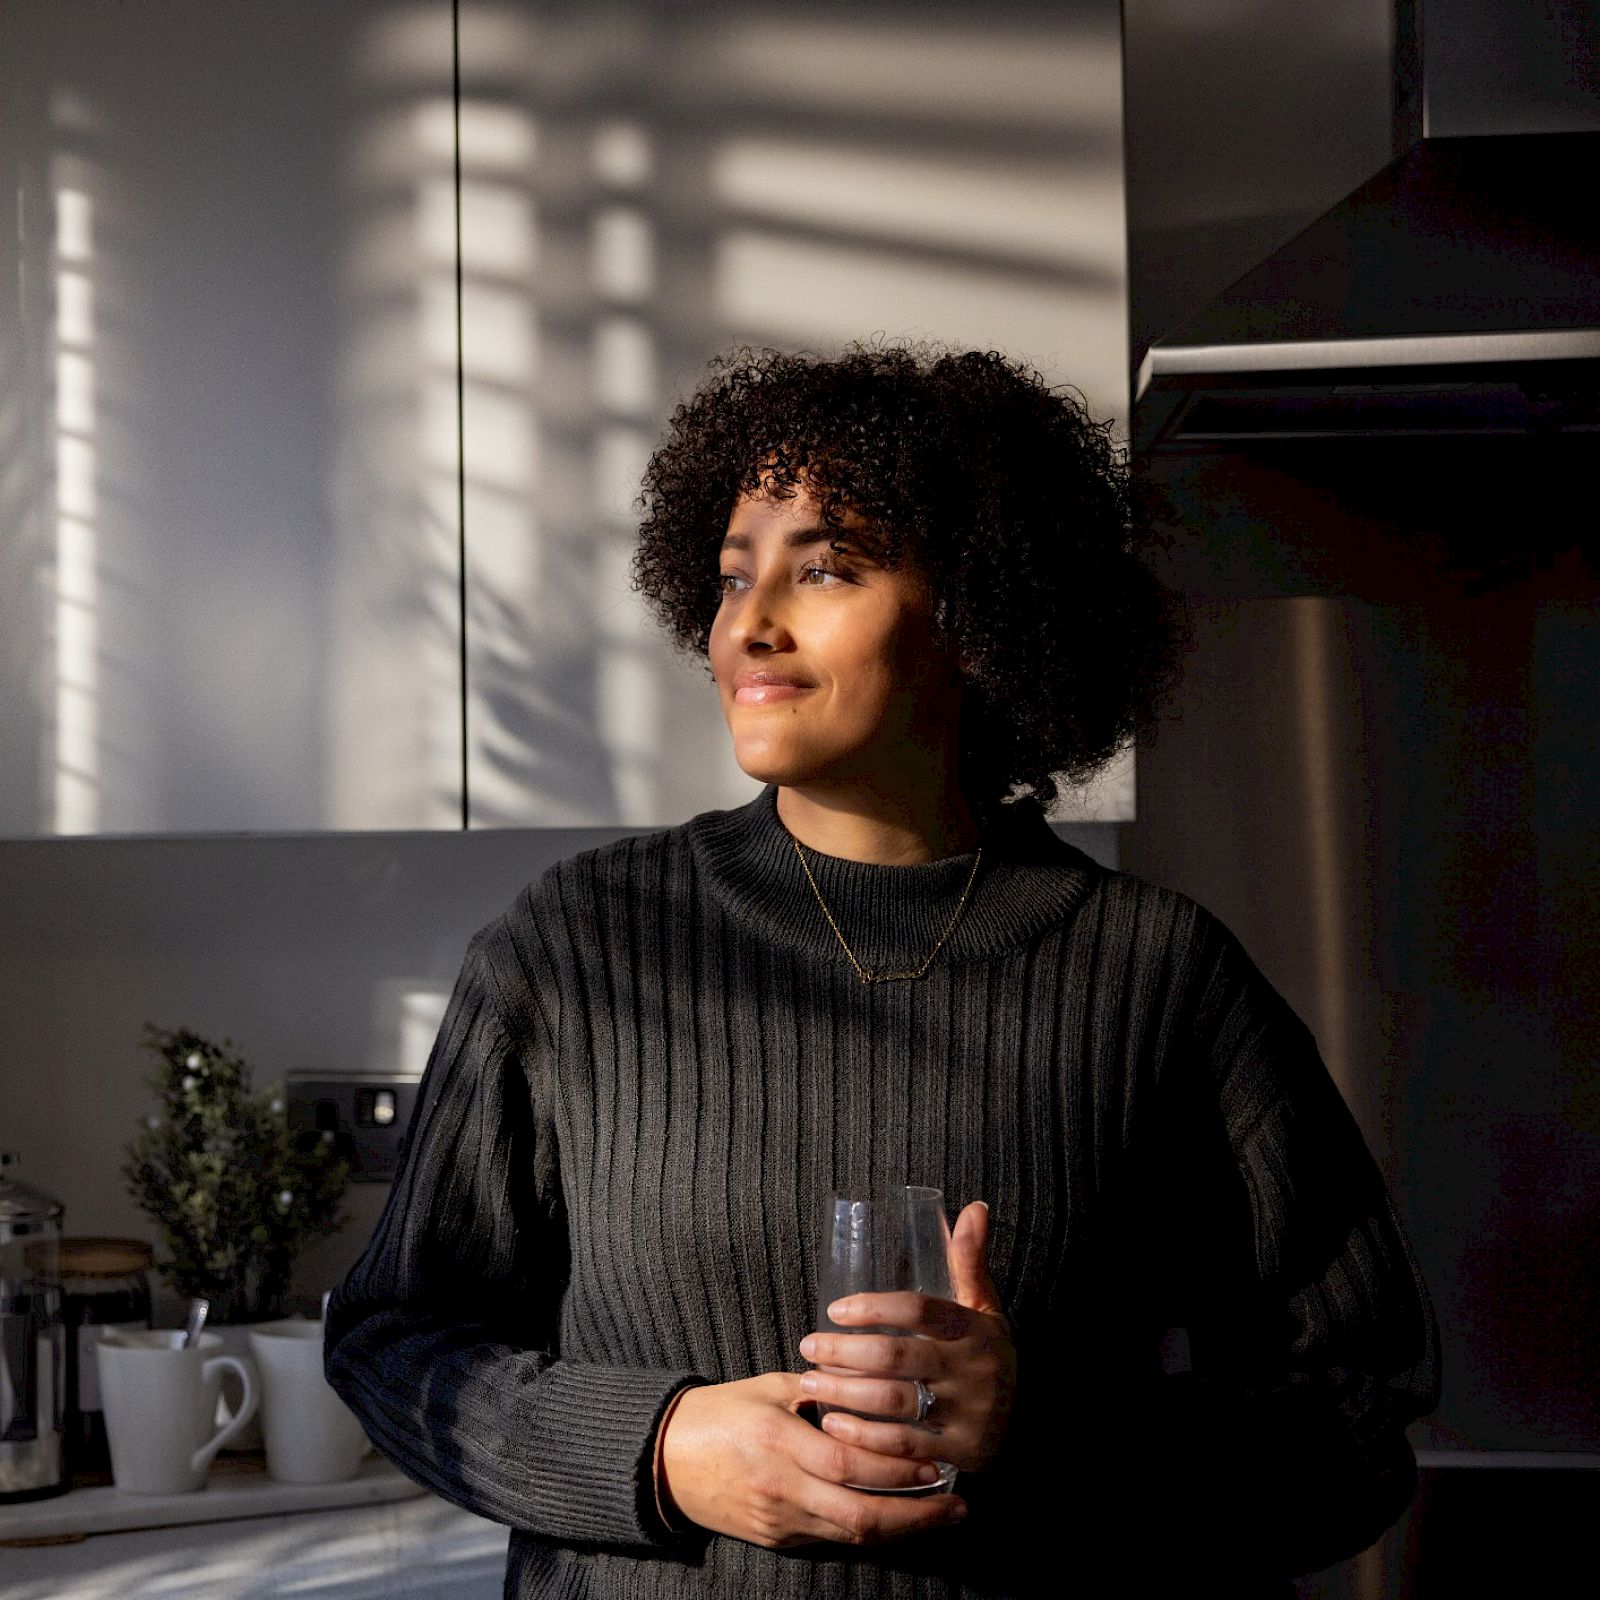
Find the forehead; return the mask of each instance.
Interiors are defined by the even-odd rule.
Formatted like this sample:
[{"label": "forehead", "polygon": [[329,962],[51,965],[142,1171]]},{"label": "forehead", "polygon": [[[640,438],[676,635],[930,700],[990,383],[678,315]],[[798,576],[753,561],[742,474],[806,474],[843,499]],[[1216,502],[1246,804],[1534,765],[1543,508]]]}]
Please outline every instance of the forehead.
[{"label": "forehead", "polygon": [[755,539],[780,539],[788,547],[825,543],[842,532],[856,534],[858,547],[868,547],[865,519],[846,505],[839,508],[840,523],[835,527],[824,524],[818,502],[802,484],[792,496],[785,498],[766,493],[746,492],[737,498],[730,512],[723,542],[723,548],[748,548]]}]

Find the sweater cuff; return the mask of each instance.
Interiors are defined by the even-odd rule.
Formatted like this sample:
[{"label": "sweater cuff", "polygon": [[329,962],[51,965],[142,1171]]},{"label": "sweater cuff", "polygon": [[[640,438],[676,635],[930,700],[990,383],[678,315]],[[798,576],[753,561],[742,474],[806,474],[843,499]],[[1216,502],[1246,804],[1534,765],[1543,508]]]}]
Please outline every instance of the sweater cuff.
[{"label": "sweater cuff", "polygon": [[657,1545],[678,1544],[688,1532],[668,1526],[657,1509],[654,1480],[656,1439],[663,1417],[682,1388],[711,1381],[693,1372],[562,1360],[548,1370],[532,1420],[527,1449],[533,1499],[552,1513],[545,1518],[548,1530],[563,1540]]}]

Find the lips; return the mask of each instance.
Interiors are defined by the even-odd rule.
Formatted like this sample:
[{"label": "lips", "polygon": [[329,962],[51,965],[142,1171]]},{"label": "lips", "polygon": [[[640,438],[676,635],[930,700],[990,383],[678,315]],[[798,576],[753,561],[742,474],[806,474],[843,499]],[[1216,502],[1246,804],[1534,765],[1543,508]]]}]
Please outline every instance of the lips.
[{"label": "lips", "polygon": [[810,686],[786,682],[758,682],[736,687],[734,698],[736,704],[758,705],[795,698],[810,691]]},{"label": "lips", "polygon": [[748,705],[768,704],[795,698],[809,691],[814,686],[786,674],[763,672],[741,672],[735,677],[735,704]]}]

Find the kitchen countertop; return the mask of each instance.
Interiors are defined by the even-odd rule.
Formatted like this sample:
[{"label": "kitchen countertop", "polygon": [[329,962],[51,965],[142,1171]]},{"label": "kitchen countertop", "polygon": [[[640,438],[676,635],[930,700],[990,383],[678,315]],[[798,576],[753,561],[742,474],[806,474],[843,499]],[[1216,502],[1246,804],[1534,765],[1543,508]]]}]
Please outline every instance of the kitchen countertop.
[{"label": "kitchen countertop", "polygon": [[[398,1501],[93,1535],[74,1543],[0,1548],[0,1592],[6,1600],[283,1600],[502,1600],[508,1529],[425,1492]],[[1488,1465],[1600,1467],[1600,1455],[1532,1456],[1528,1453],[1417,1451],[1423,1469]]]},{"label": "kitchen countertop", "polygon": [[297,1600],[501,1600],[509,1529],[463,1510],[428,1492],[408,1499],[379,1504],[93,1535],[74,1543],[0,1549],[0,1591],[7,1600],[275,1600],[292,1595]]},{"label": "kitchen countertop", "polygon": [[375,1452],[362,1461],[353,1477],[328,1483],[302,1484],[276,1481],[267,1471],[263,1451],[255,1450],[213,1460],[201,1490],[183,1493],[126,1495],[117,1490],[110,1472],[75,1471],[68,1494],[0,1504],[0,1550],[13,1543],[62,1542],[87,1536],[183,1524],[336,1509],[408,1498],[425,1492],[423,1487]]}]

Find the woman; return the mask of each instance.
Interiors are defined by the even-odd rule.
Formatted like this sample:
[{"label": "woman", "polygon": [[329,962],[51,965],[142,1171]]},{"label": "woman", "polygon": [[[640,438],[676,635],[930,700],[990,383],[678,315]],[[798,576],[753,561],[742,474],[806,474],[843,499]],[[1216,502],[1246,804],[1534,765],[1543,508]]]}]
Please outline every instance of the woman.
[{"label": "woman", "polygon": [[[1077,401],[997,354],[851,346],[836,361],[744,350],[719,359],[648,465],[635,581],[681,646],[707,658],[742,769],[766,785],[749,804],[580,853],[550,868],[473,940],[436,1043],[395,1183],[373,1238],[328,1307],[327,1373],[386,1455],[441,1496],[510,1526],[508,1596],[1056,1596],[1103,1568],[1109,1592],[1140,1595],[1171,1581],[1221,1580],[1232,1597],[1293,1593],[1287,1579],[1362,1550],[1401,1514],[1415,1483],[1404,1427],[1438,1400],[1437,1334],[1426,1291],[1382,1181],[1306,1030],[1218,920],[1185,896],[1098,866],[1045,822],[1060,777],[1086,779],[1155,718],[1187,641],[1181,613],[1141,563],[1123,461]],[[825,1193],[867,1183],[933,1184],[954,1204],[953,1297],[873,1296],[832,1316],[913,1328],[927,1339],[816,1332],[817,1245]],[[936,1459],[959,1467],[954,1492],[923,1497],[868,1492],[916,1486]],[[1191,1367],[1163,1359],[1171,1328],[1187,1329]],[[814,1399],[900,1421],[811,1415]]]}]

